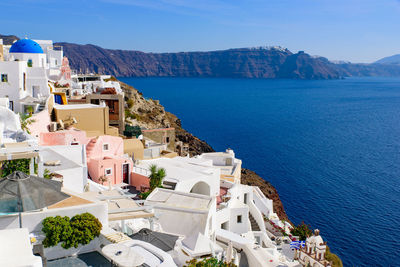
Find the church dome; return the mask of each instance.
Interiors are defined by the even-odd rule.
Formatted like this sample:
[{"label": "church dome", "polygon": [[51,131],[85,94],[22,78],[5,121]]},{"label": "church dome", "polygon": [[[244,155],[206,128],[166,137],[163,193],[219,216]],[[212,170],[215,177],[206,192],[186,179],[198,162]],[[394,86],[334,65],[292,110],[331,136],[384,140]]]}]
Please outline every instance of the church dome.
[{"label": "church dome", "polygon": [[11,53],[43,53],[43,51],[40,45],[36,42],[30,39],[20,39],[12,45],[9,51]]}]

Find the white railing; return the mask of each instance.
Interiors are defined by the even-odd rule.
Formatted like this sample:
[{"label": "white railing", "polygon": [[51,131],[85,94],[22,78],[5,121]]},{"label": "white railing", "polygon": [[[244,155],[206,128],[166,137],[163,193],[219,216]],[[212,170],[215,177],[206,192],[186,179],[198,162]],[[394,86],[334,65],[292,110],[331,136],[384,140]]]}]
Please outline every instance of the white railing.
[{"label": "white railing", "polygon": [[260,187],[253,187],[253,199],[256,206],[261,212],[264,215],[268,218],[269,218],[270,213],[273,212],[273,205],[272,200],[267,198],[261,191],[259,188]]},{"label": "white railing", "polygon": [[258,232],[253,232],[254,236],[256,236],[260,237],[260,244],[258,245],[262,245],[263,242],[265,246],[265,247],[270,248],[275,248],[276,246],[271,240],[267,234],[268,233],[265,233],[260,231]]},{"label": "white railing", "polygon": [[145,176],[149,177],[151,173],[150,170],[147,169],[142,167],[136,166],[134,166],[132,171],[135,173]]}]

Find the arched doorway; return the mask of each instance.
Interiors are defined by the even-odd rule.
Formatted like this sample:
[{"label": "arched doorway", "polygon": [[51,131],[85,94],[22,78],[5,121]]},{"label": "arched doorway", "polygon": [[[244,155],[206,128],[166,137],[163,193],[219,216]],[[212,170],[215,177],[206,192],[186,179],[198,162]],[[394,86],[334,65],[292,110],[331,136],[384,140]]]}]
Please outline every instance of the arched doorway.
[{"label": "arched doorway", "polygon": [[191,193],[195,193],[209,196],[210,194],[210,186],[206,183],[201,181],[201,182],[196,183],[192,188],[190,192]]}]

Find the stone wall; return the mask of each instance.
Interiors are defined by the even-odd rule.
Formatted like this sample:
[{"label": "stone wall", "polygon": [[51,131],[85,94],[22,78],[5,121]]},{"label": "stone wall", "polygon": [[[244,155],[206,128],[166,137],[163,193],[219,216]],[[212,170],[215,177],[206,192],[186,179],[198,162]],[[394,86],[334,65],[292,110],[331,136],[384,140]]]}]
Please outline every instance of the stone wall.
[{"label": "stone wall", "polygon": [[164,128],[160,129],[142,130],[142,132],[143,136],[152,140],[158,143],[165,144],[167,144],[167,148],[172,151],[175,151],[175,128]]}]

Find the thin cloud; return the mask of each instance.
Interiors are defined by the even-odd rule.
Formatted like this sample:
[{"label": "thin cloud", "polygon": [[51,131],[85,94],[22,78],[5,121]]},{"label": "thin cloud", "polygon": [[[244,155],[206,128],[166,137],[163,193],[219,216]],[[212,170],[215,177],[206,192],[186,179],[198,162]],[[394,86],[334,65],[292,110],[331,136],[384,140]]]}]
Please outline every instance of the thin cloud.
[{"label": "thin cloud", "polygon": [[150,9],[158,10],[176,13],[181,14],[191,15],[196,14],[200,15],[202,12],[213,13],[229,10],[235,8],[235,6],[231,4],[225,2],[219,1],[205,1],[183,0],[102,0],[100,1],[112,4],[134,6]]}]

